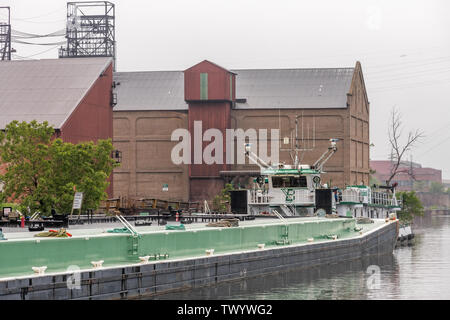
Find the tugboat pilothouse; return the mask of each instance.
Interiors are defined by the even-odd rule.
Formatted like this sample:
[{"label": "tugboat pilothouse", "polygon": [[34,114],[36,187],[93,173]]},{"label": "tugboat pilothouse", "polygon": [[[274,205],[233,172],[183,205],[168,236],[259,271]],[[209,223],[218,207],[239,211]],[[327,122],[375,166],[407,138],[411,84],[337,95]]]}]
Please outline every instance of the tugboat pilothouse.
[{"label": "tugboat pilothouse", "polygon": [[324,216],[328,214],[333,214],[337,216],[353,217],[384,218],[401,209],[400,203],[395,196],[395,186],[375,186],[357,185],[347,186],[343,189],[322,184],[321,177],[323,166],[333,155],[337,150],[336,139],[330,139],[331,144],[321,157],[312,165],[298,164],[297,156],[294,165],[279,164],[275,165],[269,165],[252,152],[250,144],[246,144],[245,148],[246,156],[254,163],[260,167],[261,175],[254,180],[254,188],[247,190],[247,214],[254,215],[301,216]]}]

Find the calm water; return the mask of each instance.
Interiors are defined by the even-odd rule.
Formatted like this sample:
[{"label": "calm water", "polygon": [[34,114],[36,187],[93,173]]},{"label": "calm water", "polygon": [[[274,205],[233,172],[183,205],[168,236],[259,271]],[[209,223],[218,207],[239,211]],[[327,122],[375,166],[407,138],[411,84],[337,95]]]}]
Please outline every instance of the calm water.
[{"label": "calm water", "polygon": [[[416,220],[413,229],[416,234],[414,245],[397,248],[392,255],[383,256],[330,266],[319,267],[306,270],[284,272],[268,276],[263,276],[205,288],[200,288],[182,292],[156,296],[150,299],[216,299],[220,300],[231,299],[254,299],[258,300],[269,299],[387,299],[450,299],[450,215],[427,215]],[[380,271],[378,277],[367,272],[369,266],[378,266]]]}]

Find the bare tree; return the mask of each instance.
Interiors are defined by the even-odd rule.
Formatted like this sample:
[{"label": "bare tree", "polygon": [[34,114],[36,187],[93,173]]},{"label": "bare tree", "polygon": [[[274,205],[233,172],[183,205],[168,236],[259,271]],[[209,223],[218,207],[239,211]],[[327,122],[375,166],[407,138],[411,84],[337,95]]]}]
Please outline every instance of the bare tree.
[{"label": "bare tree", "polygon": [[388,129],[389,140],[391,147],[391,159],[392,165],[391,170],[391,174],[388,180],[386,182],[389,186],[391,181],[398,173],[406,173],[414,178],[413,170],[409,169],[401,169],[400,166],[403,158],[406,152],[411,150],[415,145],[418,142],[424,137],[424,133],[417,129],[409,132],[406,143],[403,146],[400,141],[402,134],[402,127],[401,115],[397,109],[394,106],[391,112],[391,120],[389,124],[389,131]]}]

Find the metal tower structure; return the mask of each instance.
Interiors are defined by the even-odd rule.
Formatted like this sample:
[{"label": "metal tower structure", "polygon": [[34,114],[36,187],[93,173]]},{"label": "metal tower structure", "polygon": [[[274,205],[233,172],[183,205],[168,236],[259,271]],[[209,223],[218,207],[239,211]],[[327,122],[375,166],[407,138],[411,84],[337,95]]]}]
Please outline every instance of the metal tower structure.
[{"label": "metal tower structure", "polygon": [[0,14],[0,61],[7,60],[11,60],[11,34],[10,11],[10,7],[0,7],[0,13],[6,13],[6,18],[2,18],[3,14]]},{"label": "metal tower structure", "polygon": [[88,57],[113,57],[113,66],[115,71],[116,63],[115,21],[115,5],[107,1],[89,1],[85,2],[67,2],[67,18],[66,35],[67,43],[65,48],[61,47],[59,51],[59,58]]}]

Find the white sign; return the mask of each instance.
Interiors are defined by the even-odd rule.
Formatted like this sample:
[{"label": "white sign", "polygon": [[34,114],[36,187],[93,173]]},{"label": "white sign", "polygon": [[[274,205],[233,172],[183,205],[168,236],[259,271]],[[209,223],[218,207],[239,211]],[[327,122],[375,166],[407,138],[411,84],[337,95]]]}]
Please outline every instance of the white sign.
[{"label": "white sign", "polygon": [[163,184],[162,192],[163,191],[168,191],[168,184]]},{"label": "white sign", "polygon": [[10,215],[8,214],[12,212],[12,208],[8,207],[4,207],[3,209],[3,213],[5,217],[7,217]]},{"label": "white sign", "polygon": [[73,204],[73,208],[71,209],[81,209],[82,205],[83,197],[83,193],[81,192],[76,192],[74,198]]}]

